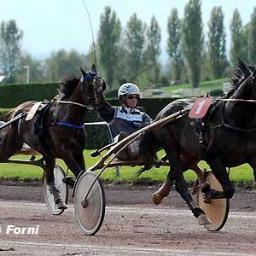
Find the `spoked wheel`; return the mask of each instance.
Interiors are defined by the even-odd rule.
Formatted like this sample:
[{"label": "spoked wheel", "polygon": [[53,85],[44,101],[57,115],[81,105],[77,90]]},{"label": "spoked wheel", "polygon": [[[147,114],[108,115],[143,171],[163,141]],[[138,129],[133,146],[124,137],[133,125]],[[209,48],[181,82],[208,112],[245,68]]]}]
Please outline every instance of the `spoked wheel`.
[{"label": "spoked wheel", "polygon": [[[67,184],[66,184],[62,181],[65,176],[65,172],[63,171],[62,167],[56,164],[55,163],[54,170],[54,181],[56,189],[58,190],[63,201],[63,202],[67,203],[68,199],[68,189]],[[59,215],[63,213],[64,209],[58,209],[56,204],[55,203],[53,195],[50,191],[46,181],[46,179],[44,176],[44,184],[43,182],[44,188],[44,197],[47,207],[51,214],[55,215]]]},{"label": "spoked wheel", "polygon": [[[78,179],[75,188],[75,194],[74,203],[76,219],[79,226],[85,235],[94,235],[100,228],[102,224],[105,214],[105,196],[104,189],[100,180],[95,178],[97,178],[95,173],[89,171],[85,171]],[[85,198],[88,192],[89,191],[87,198]]]},{"label": "spoked wheel", "polygon": [[[211,203],[205,203],[203,194],[200,189],[197,193],[197,197],[199,206],[205,213],[208,219],[210,220],[211,224],[209,224],[205,225],[205,228],[210,231],[218,231],[223,228],[227,219],[229,212],[229,199],[224,198],[222,199],[211,199]],[[210,171],[206,173],[206,182],[210,185],[211,189],[220,190],[218,191],[223,191],[223,189],[221,185],[211,171]]]}]

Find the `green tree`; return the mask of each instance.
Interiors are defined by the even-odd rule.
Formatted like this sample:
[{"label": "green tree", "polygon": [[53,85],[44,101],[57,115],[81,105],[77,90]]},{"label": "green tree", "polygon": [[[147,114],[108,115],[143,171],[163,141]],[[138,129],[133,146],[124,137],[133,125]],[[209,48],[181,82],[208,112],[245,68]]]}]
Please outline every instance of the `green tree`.
[{"label": "green tree", "polygon": [[201,80],[203,81],[207,80],[211,80],[212,78],[212,73],[210,65],[209,54],[206,47],[204,47],[203,53],[201,59]]},{"label": "green tree", "polygon": [[230,58],[232,65],[236,64],[238,58],[244,60],[242,61],[246,61],[248,60],[247,55],[248,57],[247,50],[247,38],[245,38],[245,32],[243,28],[241,17],[239,12],[236,8],[233,13],[233,14],[230,26],[231,36]]},{"label": "green tree", "polygon": [[126,67],[128,72],[126,77],[128,81],[136,82],[136,80],[143,67],[143,62],[145,39],[145,28],[146,28],[142,21],[138,18],[136,14],[133,14],[129,20],[127,24],[125,36],[125,47],[127,55],[126,58]]},{"label": "green tree", "polygon": [[151,84],[158,85],[160,72],[160,68],[159,57],[161,52],[160,48],[161,36],[161,31],[158,23],[155,17],[153,15],[150,22],[150,25],[147,30],[147,42],[146,40],[147,45],[145,53],[145,60],[147,68],[147,73]]},{"label": "green tree", "polygon": [[254,7],[253,14],[252,12],[251,19],[249,33],[249,46],[248,53],[249,61],[250,63],[255,64],[256,62],[256,43],[255,45],[256,39],[256,7]]},{"label": "green tree", "polygon": [[193,88],[199,87],[199,85],[201,74],[201,60],[203,49],[203,44],[204,40],[203,33],[203,28],[201,14],[201,4],[200,0],[189,0],[188,4],[185,7],[184,17],[183,24],[183,52],[186,59],[187,63],[190,73],[190,77],[192,84]]},{"label": "green tree", "polygon": [[15,20],[11,20],[8,22],[2,22],[0,26],[0,66],[2,70],[3,73],[8,76],[8,78],[7,82],[11,83],[16,81],[15,80],[15,76],[18,69],[21,53],[21,41],[23,37],[23,33],[17,26]]},{"label": "green tree", "polygon": [[100,20],[100,29],[98,39],[98,43],[100,51],[100,59],[101,67],[104,69],[107,83],[111,88],[114,82],[116,68],[118,60],[119,45],[121,30],[121,25],[119,20],[116,15],[115,11],[112,11],[110,7],[105,7],[104,14],[101,15]]},{"label": "green tree", "polygon": [[215,78],[220,78],[223,76],[225,69],[227,65],[226,48],[226,38],[224,26],[224,16],[221,7],[214,7],[211,12],[211,16],[209,24],[209,31],[208,35],[209,39],[208,45],[209,57],[210,64],[214,79]]},{"label": "green tree", "polygon": [[170,15],[168,19],[168,27],[167,25],[168,33],[168,42],[167,46],[168,54],[170,58],[172,72],[172,79],[175,81],[181,81],[183,63],[181,49],[181,21],[178,17],[178,11],[175,7],[173,10],[172,8]]},{"label": "green tree", "polygon": [[58,51],[51,54],[50,58],[47,59],[45,63],[46,69],[46,76],[48,80],[53,81],[59,80],[61,78],[68,76],[75,76],[73,75],[79,76],[80,74],[79,69],[80,67],[84,67],[86,64],[86,60],[85,55],[79,53],[75,50],[72,50],[68,52],[62,49]]},{"label": "green tree", "polygon": [[17,73],[16,80],[19,83],[26,83],[28,79],[30,83],[31,82],[45,82],[46,77],[45,76],[44,69],[44,65],[43,61],[40,61],[35,59],[29,54],[28,53],[26,54],[23,53],[21,56],[20,63],[20,67]]}]

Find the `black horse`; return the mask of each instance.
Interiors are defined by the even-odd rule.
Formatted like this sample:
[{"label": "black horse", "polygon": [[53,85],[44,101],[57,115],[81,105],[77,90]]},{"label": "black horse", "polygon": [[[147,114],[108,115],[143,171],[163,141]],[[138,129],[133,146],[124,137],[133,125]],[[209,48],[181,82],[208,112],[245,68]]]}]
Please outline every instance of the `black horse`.
[{"label": "black horse", "polygon": [[[83,156],[83,152],[86,140],[85,136],[84,125],[87,111],[89,106],[97,108],[98,102],[97,94],[102,94],[106,86],[104,79],[97,76],[95,67],[93,66],[92,72],[85,72],[81,69],[82,75],[80,79],[74,78],[70,78],[66,79],[61,83],[58,95],[53,100],[49,102],[36,113],[30,120],[26,120],[25,116],[12,124],[1,130],[0,157],[0,162],[4,162],[11,157],[14,153],[19,152],[24,142],[43,156],[45,173],[47,182],[59,209],[65,209],[66,205],[60,197],[58,191],[54,185],[54,179],[53,170],[56,158],[61,158],[76,177],[81,171],[85,170],[85,165]],[[28,113],[36,102],[29,101],[18,106],[0,119],[5,122],[13,119],[22,113]]]},{"label": "black horse", "polygon": [[[226,167],[233,167],[245,163],[249,163],[256,173],[256,73],[254,68],[246,65],[240,61],[231,81],[232,89],[227,96],[216,100],[212,105],[205,118],[202,120],[190,119],[187,114],[182,118],[157,130],[154,130],[142,136],[140,143],[140,155],[142,155],[146,164],[145,170],[152,166],[156,151],[162,148],[165,150],[170,166],[170,170],[164,183],[160,189],[153,196],[153,202],[160,203],[163,197],[167,196],[174,181],[175,181],[176,189],[191,209],[195,217],[199,217],[199,224],[207,224],[207,220],[203,212],[193,200],[188,190],[183,176],[183,172],[189,169],[195,169],[199,171],[197,165],[200,160],[204,160],[208,163],[214,174],[223,187],[223,191],[217,191],[213,190],[208,186],[203,187],[207,197],[214,199],[223,198],[232,198],[234,189],[229,179]],[[157,116],[155,120],[159,120],[166,116],[191,106],[194,101],[190,99],[184,99],[175,101],[167,105]],[[202,140],[200,140],[198,129],[199,122],[202,124],[201,131]]]}]

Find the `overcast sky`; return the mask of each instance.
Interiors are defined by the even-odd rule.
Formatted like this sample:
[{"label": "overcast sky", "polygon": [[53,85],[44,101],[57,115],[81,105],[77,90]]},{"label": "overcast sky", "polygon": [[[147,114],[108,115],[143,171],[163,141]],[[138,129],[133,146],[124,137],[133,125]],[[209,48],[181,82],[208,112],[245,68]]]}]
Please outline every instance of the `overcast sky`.
[{"label": "overcast sky", "polygon": [[[22,48],[36,57],[40,58],[48,56],[50,52],[62,49],[70,50],[75,49],[86,54],[92,42],[88,17],[82,0],[0,0],[0,22],[15,19],[19,28],[23,30],[24,35]],[[179,12],[179,17],[183,18],[184,7],[188,1],[184,0],[85,0],[87,7],[89,11],[93,27],[94,35],[96,38],[99,27],[100,16],[103,12],[105,6],[109,6],[116,11],[118,17],[121,21],[123,28],[133,13],[136,13],[140,19],[149,24],[150,19],[154,14],[160,25],[162,33],[162,52],[166,51],[167,29],[167,21],[171,8],[177,8]],[[243,24],[248,23],[254,7],[256,7],[256,0],[202,0],[202,14],[205,31],[207,28],[211,11],[214,6],[222,6],[223,11],[225,16],[224,20],[227,33],[229,43],[229,26],[234,9],[238,8],[242,18]]]}]

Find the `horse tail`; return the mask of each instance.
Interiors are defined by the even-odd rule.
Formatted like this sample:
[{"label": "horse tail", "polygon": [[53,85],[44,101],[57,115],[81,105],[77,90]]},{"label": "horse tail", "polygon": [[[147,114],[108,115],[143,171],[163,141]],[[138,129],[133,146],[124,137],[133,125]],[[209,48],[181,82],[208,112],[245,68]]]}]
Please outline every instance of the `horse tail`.
[{"label": "horse tail", "polygon": [[22,112],[28,112],[36,101],[28,101],[26,102],[25,102],[12,109],[7,113],[0,117],[0,121],[4,121],[6,122],[14,118],[14,117]]},{"label": "horse tail", "polygon": [[141,173],[144,171],[151,169],[154,165],[154,164],[157,159],[157,157],[156,153],[159,149],[159,146],[155,136],[153,132],[151,130],[150,132],[146,132],[141,138],[139,146],[139,154],[142,158],[144,162],[144,166],[142,170],[139,172]]},{"label": "horse tail", "polygon": [[2,116],[0,117],[0,121],[2,121],[6,122],[12,119],[13,113],[15,111],[12,110]]}]

